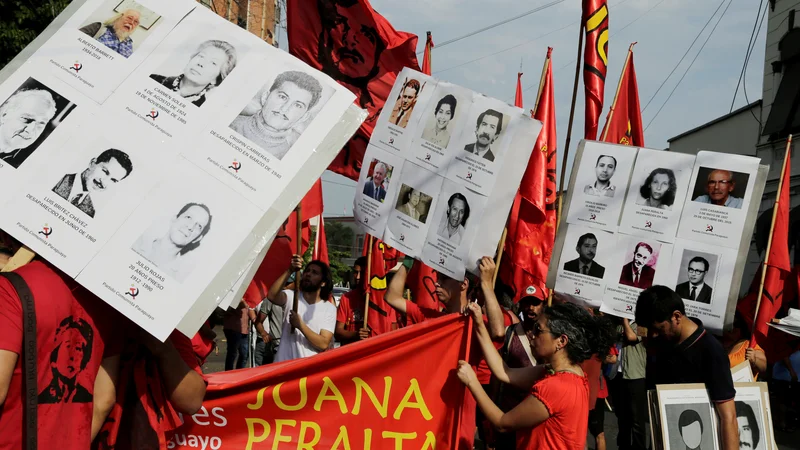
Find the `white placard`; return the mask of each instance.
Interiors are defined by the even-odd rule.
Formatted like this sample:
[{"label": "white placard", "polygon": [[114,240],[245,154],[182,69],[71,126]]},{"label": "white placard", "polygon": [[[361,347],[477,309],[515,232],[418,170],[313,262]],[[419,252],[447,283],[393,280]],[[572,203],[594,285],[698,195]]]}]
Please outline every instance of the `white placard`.
[{"label": "white placard", "polygon": [[683,200],[686,196],[695,159],[694,155],[689,155],[650,149],[640,149],[637,156],[619,228],[620,232],[652,238],[665,242],[672,242],[676,234],[683,206]]},{"label": "white placard", "polygon": [[613,254],[617,239],[613,233],[577,225],[570,225],[567,231],[565,241],[560,258],[561,264],[559,265],[555,288],[557,292],[566,293],[592,307],[600,307],[605,290],[605,278],[614,260]]},{"label": "white placard", "polygon": [[427,114],[428,104],[433,97],[437,82],[434,78],[408,68],[404,68],[397,77],[396,81],[381,112],[371,138],[370,143],[386,150],[401,153],[407,153],[412,140],[416,135],[417,125],[421,118]]},{"label": "white placard", "polygon": [[468,120],[468,114],[472,105],[473,93],[467,89],[445,82],[440,81],[419,121],[415,137],[411,147],[415,163],[430,170],[445,174],[448,164],[453,160],[453,155],[459,153],[460,136],[463,129],[471,129]]},{"label": "white placard", "polygon": [[[657,387],[664,445],[664,450],[684,450],[688,448],[707,449],[719,449],[716,417],[706,389],[703,385],[683,385],[687,388],[681,388],[677,386],[665,386],[661,385]],[[698,386],[692,389],[688,386]]]},{"label": "white placard", "polygon": [[406,160],[399,178],[399,188],[388,219],[384,240],[390,245],[401,251],[405,254],[416,258],[420,256],[427,236],[429,227],[433,220],[434,214],[444,178],[426,170]]},{"label": "white placard", "polygon": [[393,207],[392,201],[395,197],[400,184],[397,180],[402,170],[404,160],[393,153],[388,152],[370,144],[364,157],[356,192],[355,203],[353,211],[356,222],[374,236],[382,236],[389,214]]},{"label": "white placard", "polygon": [[750,204],[759,164],[758,158],[701,151],[697,155],[690,188],[686,198],[680,226],[678,230],[678,237],[731,248],[738,248],[746,220],[748,205]]},{"label": "white placard", "polygon": [[636,156],[636,149],[628,146],[610,144],[592,141],[585,141],[570,202],[567,218],[568,223],[580,224],[615,232],[617,228],[624,201],[632,167]]},{"label": "white placard", "polygon": [[760,387],[765,383],[754,383],[736,382],[735,387],[736,394],[734,398],[739,434],[740,448],[756,450],[767,450],[772,448],[772,427],[771,421],[765,413],[766,409],[762,397],[762,390],[766,395],[767,389]]}]

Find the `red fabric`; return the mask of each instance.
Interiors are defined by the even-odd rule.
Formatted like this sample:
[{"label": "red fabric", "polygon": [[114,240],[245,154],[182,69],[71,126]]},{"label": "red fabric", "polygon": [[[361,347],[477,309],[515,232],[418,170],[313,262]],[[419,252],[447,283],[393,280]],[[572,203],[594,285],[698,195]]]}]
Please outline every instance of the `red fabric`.
[{"label": "red fabric", "polygon": [[589,410],[593,410],[595,406],[601,386],[602,372],[602,363],[597,356],[594,356],[588,360],[584,361],[581,365],[588,383],[589,389],[588,405]]},{"label": "red fabric", "polygon": [[545,283],[555,238],[556,212],[556,120],[554,88],[551,59],[552,48],[549,48],[545,62],[546,68],[541,91],[533,117],[542,122],[543,126],[531,156],[509,216],[505,254],[499,272],[502,281],[513,288],[515,302],[528,294],[544,299],[548,295]]},{"label": "red fabric", "polygon": [[[193,351],[201,366],[214,349],[215,343],[213,339],[204,337],[199,331],[192,338],[191,340]],[[208,327],[208,320],[204,326]]]},{"label": "red fabric", "polygon": [[[363,318],[365,306],[364,301],[364,294],[356,290],[351,290],[344,294],[340,300],[337,310],[337,322],[345,323],[345,330],[350,331],[355,331],[361,329],[363,325]],[[389,315],[388,320],[379,314],[375,314],[372,307],[370,313],[367,325],[370,329],[370,336],[374,336],[392,331],[392,324],[397,323],[397,315],[394,309],[390,307],[387,313]],[[379,316],[382,320],[375,320]]]},{"label": "red fabric", "polygon": [[558,372],[539,381],[533,386],[531,394],[544,404],[550,414],[549,418],[530,430],[517,430],[517,448],[521,450],[583,450],[587,434],[589,406],[588,399],[588,386],[585,378],[569,372]]},{"label": "red fabric", "polygon": [[[608,381],[605,377],[602,372],[602,367],[601,365],[600,382],[600,387],[598,391],[597,398],[600,399],[604,399],[609,396],[608,385]],[[617,356],[619,355],[619,351],[616,346],[612,346],[608,354]]]},{"label": "red fabric", "polygon": [[287,0],[287,16],[289,52],[311,66],[322,71],[357,95],[357,105],[368,110],[368,117],[359,130],[328,168],[354,180],[358,179],[365,151],[380,112],[400,70],[406,66],[419,71],[419,64],[416,57],[417,35],[395,30],[390,23],[373,9],[368,0]]},{"label": "red fabric", "polygon": [[[69,278],[42,262],[32,262],[14,271],[26,281],[34,297],[37,326],[37,342],[38,448],[85,449],[90,445],[94,384],[102,359],[119,349],[110,343],[114,338],[113,330],[123,318],[87,291],[79,287]],[[0,449],[22,449],[22,358],[18,358],[13,372],[5,402],[0,407]],[[4,277],[0,280],[0,349],[21,354],[23,336],[21,303],[12,285]]]},{"label": "red fabric", "polygon": [[603,141],[618,144],[644,147],[644,133],[636,78],[633,57],[633,53],[631,48],[619,82],[618,94],[615,102],[610,108],[605,126],[601,135]]},{"label": "red fabric", "polygon": [[425,47],[421,72],[427,75],[431,75],[431,51],[433,47],[434,49],[434,44],[432,40],[432,36],[430,31],[428,31],[426,37],[426,43]]},{"label": "red fabric", "polygon": [[[220,441],[210,441],[206,448],[235,449],[254,448],[377,449],[411,448],[463,449],[467,442],[457,446],[456,411],[461,410],[466,389],[453,373],[458,360],[463,358],[469,333],[468,318],[458,315],[450,316],[300,360],[288,361],[245,370],[210,374],[208,390],[200,417],[185,418],[185,425],[175,432],[172,444],[194,437],[218,437]],[[178,448],[193,448],[188,443]],[[355,386],[363,380],[361,389]],[[471,428],[474,434],[474,414]]]},{"label": "red fabric", "polygon": [[371,242],[373,247],[369,281],[366,276],[362,277],[365,284],[364,289],[370,289],[370,308],[368,318],[368,322],[376,334],[382,334],[392,330],[392,324],[397,322],[397,317],[392,307],[383,299],[388,286],[386,274],[395,266],[399,258],[403,258],[403,254],[382,241],[370,236],[365,241],[365,256],[366,254],[366,247]]},{"label": "red fabric", "polygon": [[607,68],[608,34],[609,22],[607,0],[583,0],[583,20],[585,25],[586,35],[584,50],[584,65],[583,76],[585,91],[585,139],[593,140],[597,138],[598,125],[604,102],[604,91]]},{"label": "red fabric", "polygon": [[416,261],[407,277],[406,283],[412,294],[412,300],[421,307],[437,310],[442,309],[436,291],[436,271],[421,262]]},{"label": "red fabric", "polygon": [[[485,359],[482,357],[475,370],[478,380],[483,384],[488,384],[491,380],[492,373]],[[507,328],[513,324],[513,320],[511,317],[512,313],[503,309],[504,328]],[[493,342],[496,349],[500,350],[504,344],[504,338],[501,338]],[[484,323],[488,326],[488,319],[486,315],[483,316]],[[474,345],[479,345],[476,341]]]},{"label": "red fabric", "polygon": [[313,250],[312,259],[321,261],[330,266],[328,251],[326,236],[324,226],[324,220],[321,214],[319,217],[319,224],[316,232],[316,236],[315,245]]},{"label": "red fabric", "polygon": [[521,78],[523,74],[523,73],[519,72],[518,77],[515,95],[515,101],[514,105],[521,108],[523,107],[523,102],[522,87]]}]

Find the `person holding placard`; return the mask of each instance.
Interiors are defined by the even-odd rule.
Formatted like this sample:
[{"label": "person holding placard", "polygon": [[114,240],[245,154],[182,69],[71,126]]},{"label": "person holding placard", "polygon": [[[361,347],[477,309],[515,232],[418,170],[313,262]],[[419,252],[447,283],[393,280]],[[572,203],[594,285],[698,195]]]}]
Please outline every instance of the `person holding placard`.
[{"label": "person holding placard", "polygon": [[598,159],[595,167],[596,177],[596,181],[592,184],[585,186],[583,193],[589,195],[605,197],[614,197],[616,186],[612,184],[610,180],[613,176],[617,166],[617,162],[615,157],[608,155],[601,155]]}]

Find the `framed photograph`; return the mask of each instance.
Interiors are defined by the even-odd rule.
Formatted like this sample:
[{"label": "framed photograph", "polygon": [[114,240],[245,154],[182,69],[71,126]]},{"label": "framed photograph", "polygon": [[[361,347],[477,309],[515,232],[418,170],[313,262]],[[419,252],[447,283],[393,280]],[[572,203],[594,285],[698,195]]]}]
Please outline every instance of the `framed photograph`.
[{"label": "framed photograph", "polygon": [[766,383],[735,383],[736,395],[734,400],[740,440],[740,449],[759,450],[773,450],[772,422],[769,413],[769,397]]},{"label": "framed photograph", "polygon": [[161,17],[158,13],[152,11],[133,0],[123,0],[114,8],[114,12],[121,13],[129,9],[135,9],[141,12],[141,16],[139,26],[148,31]]},{"label": "framed photograph", "polygon": [[713,407],[704,384],[679,384],[675,385],[657,385],[658,403],[658,409],[660,416],[663,450],[683,450],[687,449],[708,450],[720,449],[718,427]]}]

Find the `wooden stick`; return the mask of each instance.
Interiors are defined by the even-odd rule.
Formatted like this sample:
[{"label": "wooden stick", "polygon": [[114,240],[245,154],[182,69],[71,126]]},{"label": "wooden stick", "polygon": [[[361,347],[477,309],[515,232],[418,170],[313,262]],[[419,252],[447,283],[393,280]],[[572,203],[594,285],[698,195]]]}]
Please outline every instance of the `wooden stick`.
[{"label": "wooden stick", "polygon": [[608,133],[608,125],[611,121],[615,110],[618,98],[622,85],[623,80],[632,54],[632,48],[638,42],[634,42],[630,44],[629,49],[622,71],[618,84],[615,95],[614,99],[608,113],[606,123],[603,130],[600,141],[605,141]]},{"label": "wooden stick", "polygon": [[16,252],[0,270],[0,272],[10,272],[30,262],[36,255],[32,250],[25,246],[19,248]]},{"label": "wooden stick", "polygon": [[[781,191],[783,186],[783,182],[791,149],[792,135],[788,135],[787,141],[785,155],[781,171],[773,212],[765,258],[762,268],[761,277],[753,321],[753,331],[755,330],[760,305],[763,294],[767,270],[771,248],[773,240],[773,234],[779,207]],[[755,333],[753,332],[750,339],[750,348],[754,348],[755,344]]]},{"label": "wooden stick", "polygon": [[492,286],[494,287],[495,285],[503,255],[505,242],[507,238],[507,232],[508,230],[506,226],[503,231],[501,238],[498,244],[497,257],[496,261],[496,265],[492,280]]},{"label": "wooden stick", "polygon": [[371,268],[372,262],[373,240],[373,236],[368,234],[369,238],[369,243],[367,255],[367,262],[366,273],[367,287],[365,295],[365,308],[363,320],[363,328],[367,329],[368,325],[368,317],[370,306],[371,282]]},{"label": "wooden stick", "polygon": [[[295,210],[296,212],[296,253],[302,257],[302,217],[301,204],[298,204]],[[294,301],[292,306],[294,314],[298,314],[299,296],[299,289],[301,273],[302,271],[295,272],[294,291]],[[294,333],[295,329],[293,326],[292,330]]]}]

